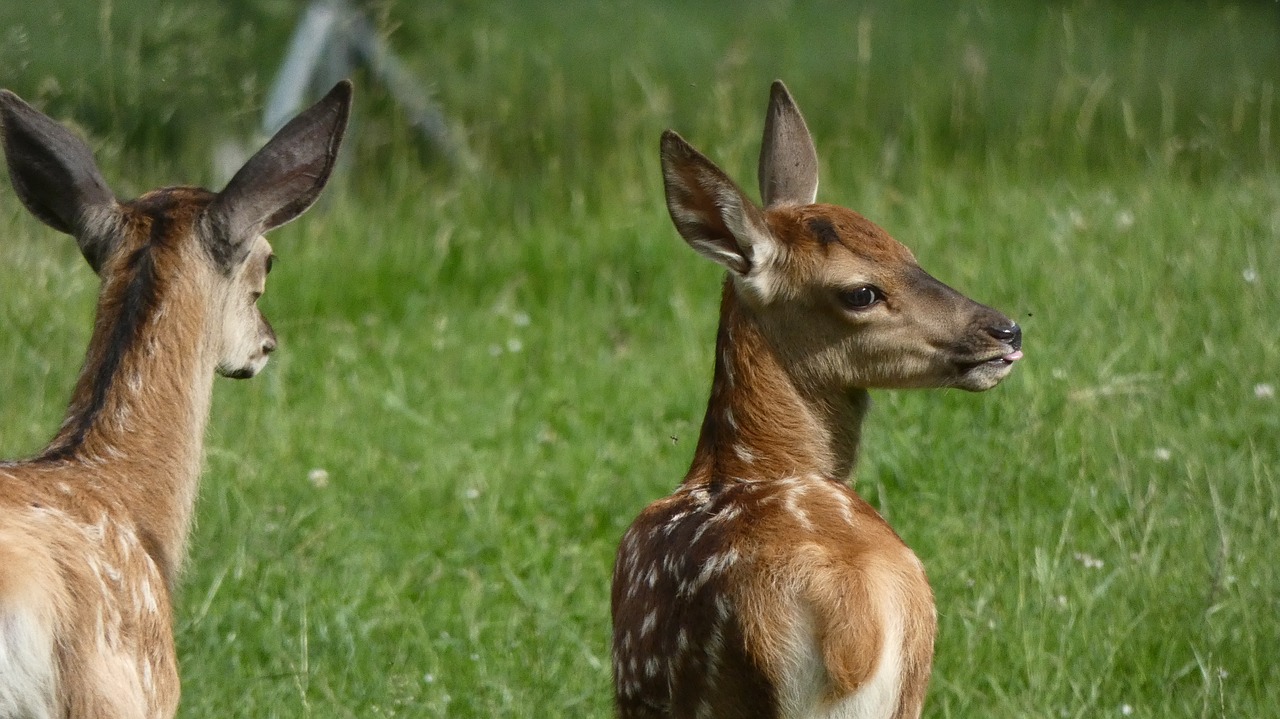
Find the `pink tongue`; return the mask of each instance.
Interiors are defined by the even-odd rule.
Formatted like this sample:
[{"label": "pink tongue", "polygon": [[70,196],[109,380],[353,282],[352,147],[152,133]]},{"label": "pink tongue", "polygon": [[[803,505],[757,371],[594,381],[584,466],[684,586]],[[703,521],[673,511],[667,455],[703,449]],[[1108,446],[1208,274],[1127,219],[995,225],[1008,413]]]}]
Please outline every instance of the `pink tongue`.
[{"label": "pink tongue", "polygon": [[1003,361],[1012,362],[1022,358],[1024,354],[1020,351],[1015,351],[1002,357]]}]

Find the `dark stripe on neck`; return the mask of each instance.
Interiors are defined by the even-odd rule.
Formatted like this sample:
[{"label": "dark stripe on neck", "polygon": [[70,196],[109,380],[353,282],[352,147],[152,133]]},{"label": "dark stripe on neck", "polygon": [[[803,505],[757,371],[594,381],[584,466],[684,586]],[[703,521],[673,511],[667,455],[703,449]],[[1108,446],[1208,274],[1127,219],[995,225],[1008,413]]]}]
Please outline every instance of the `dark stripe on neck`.
[{"label": "dark stripe on neck", "polygon": [[731,348],[730,325],[736,318],[736,296],[732,278],[726,276],[722,289],[719,323],[716,336],[712,385],[698,439],[688,479],[703,471],[711,478],[719,477],[724,471],[719,465],[717,449],[732,431],[727,425],[723,410],[729,408],[728,397],[732,390],[727,381],[729,369],[725,363]]},{"label": "dark stripe on neck", "polygon": [[71,420],[69,427],[59,434],[65,439],[42,455],[42,459],[57,460],[68,459],[75,455],[102,412],[126,357],[138,340],[139,333],[153,313],[156,305],[158,283],[153,249],[165,241],[169,230],[169,219],[161,212],[150,215],[150,235],[147,243],[132,253],[127,262],[127,270],[131,275],[124,289],[108,335],[100,364],[92,371],[91,394],[86,406]]}]

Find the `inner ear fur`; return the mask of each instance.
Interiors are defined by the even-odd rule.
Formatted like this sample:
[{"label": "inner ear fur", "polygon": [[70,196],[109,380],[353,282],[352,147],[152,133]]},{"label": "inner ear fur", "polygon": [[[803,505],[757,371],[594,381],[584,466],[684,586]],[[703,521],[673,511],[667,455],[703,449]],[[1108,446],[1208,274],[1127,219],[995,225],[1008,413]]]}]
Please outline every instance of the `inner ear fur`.
[{"label": "inner ear fur", "polygon": [[662,135],[661,157],[667,206],[675,228],[694,250],[740,275],[748,274],[759,256],[775,242],[769,231],[762,212],[724,172],[672,130]]}]

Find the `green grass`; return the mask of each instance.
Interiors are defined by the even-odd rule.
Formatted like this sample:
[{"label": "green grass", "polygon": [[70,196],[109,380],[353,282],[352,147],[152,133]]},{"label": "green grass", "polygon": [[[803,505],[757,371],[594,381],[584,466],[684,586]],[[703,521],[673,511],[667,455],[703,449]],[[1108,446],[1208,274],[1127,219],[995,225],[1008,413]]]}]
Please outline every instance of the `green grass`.
[{"label": "green grass", "polygon": [[[823,161],[821,197],[863,211],[905,242],[934,275],[1023,322],[1028,357],[996,391],[877,393],[856,482],[927,564],[942,624],[927,717],[1267,717],[1280,700],[1280,397],[1280,269],[1280,10],[1269,4],[931,3],[863,4],[622,3],[369,4],[371,12],[466,135],[480,162],[474,173],[420,162],[385,94],[359,77],[352,170],[311,214],[272,236],[281,259],[263,302],[283,345],[261,378],[217,384],[199,518],[177,615],[186,717],[608,716],[608,583],[616,541],[633,516],[684,474],[709,384],[719,271],[682,244],[662,208],[657,134],[673,126],[750,187],[769,79],[784,77],[807,114]],[[296,8],[284,2],[178,5],[141,24],[142,0],[65,4],[45,26],[40,3],[10,3],[0,13],[0,83],[81,124],[120,195],[175,181],[211,182],[209,141],[250,128]],[[30,454],[54,433],[84,351],[96,282],[70,241],[28,219],[6,183],[0,186],[0,457]]]}]

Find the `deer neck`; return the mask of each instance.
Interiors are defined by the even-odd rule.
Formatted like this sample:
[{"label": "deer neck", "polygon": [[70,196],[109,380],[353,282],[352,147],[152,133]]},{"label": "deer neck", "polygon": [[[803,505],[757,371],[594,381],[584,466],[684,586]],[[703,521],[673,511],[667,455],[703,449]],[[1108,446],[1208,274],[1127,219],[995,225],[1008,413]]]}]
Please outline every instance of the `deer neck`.
[{"label": "deer neck", "polygon": [[90,346],[63,424],[41,458],[75,466],[67,475],[102,489],[132,515],[157,562],[171,578],[183,561],[203,455],[203,436],[208,416],[216,359],[208,349],[207,304],[197,279],[189,277],[159,277],[140,252],[138,272],[102,286]]},{"label": "deer neck", "polygon": [[862,420],[869,406],[869,394],[861,388],[834,396],[803,386],[788,369],[769,341],[758,317],[738,299],[732,279],[725,281],[716,346],[715,371],[708,406],[688,481],[715,481],[731,477],[745,479],[774,479],[813,474],[842,481],[849,477],[856,463]]}]

